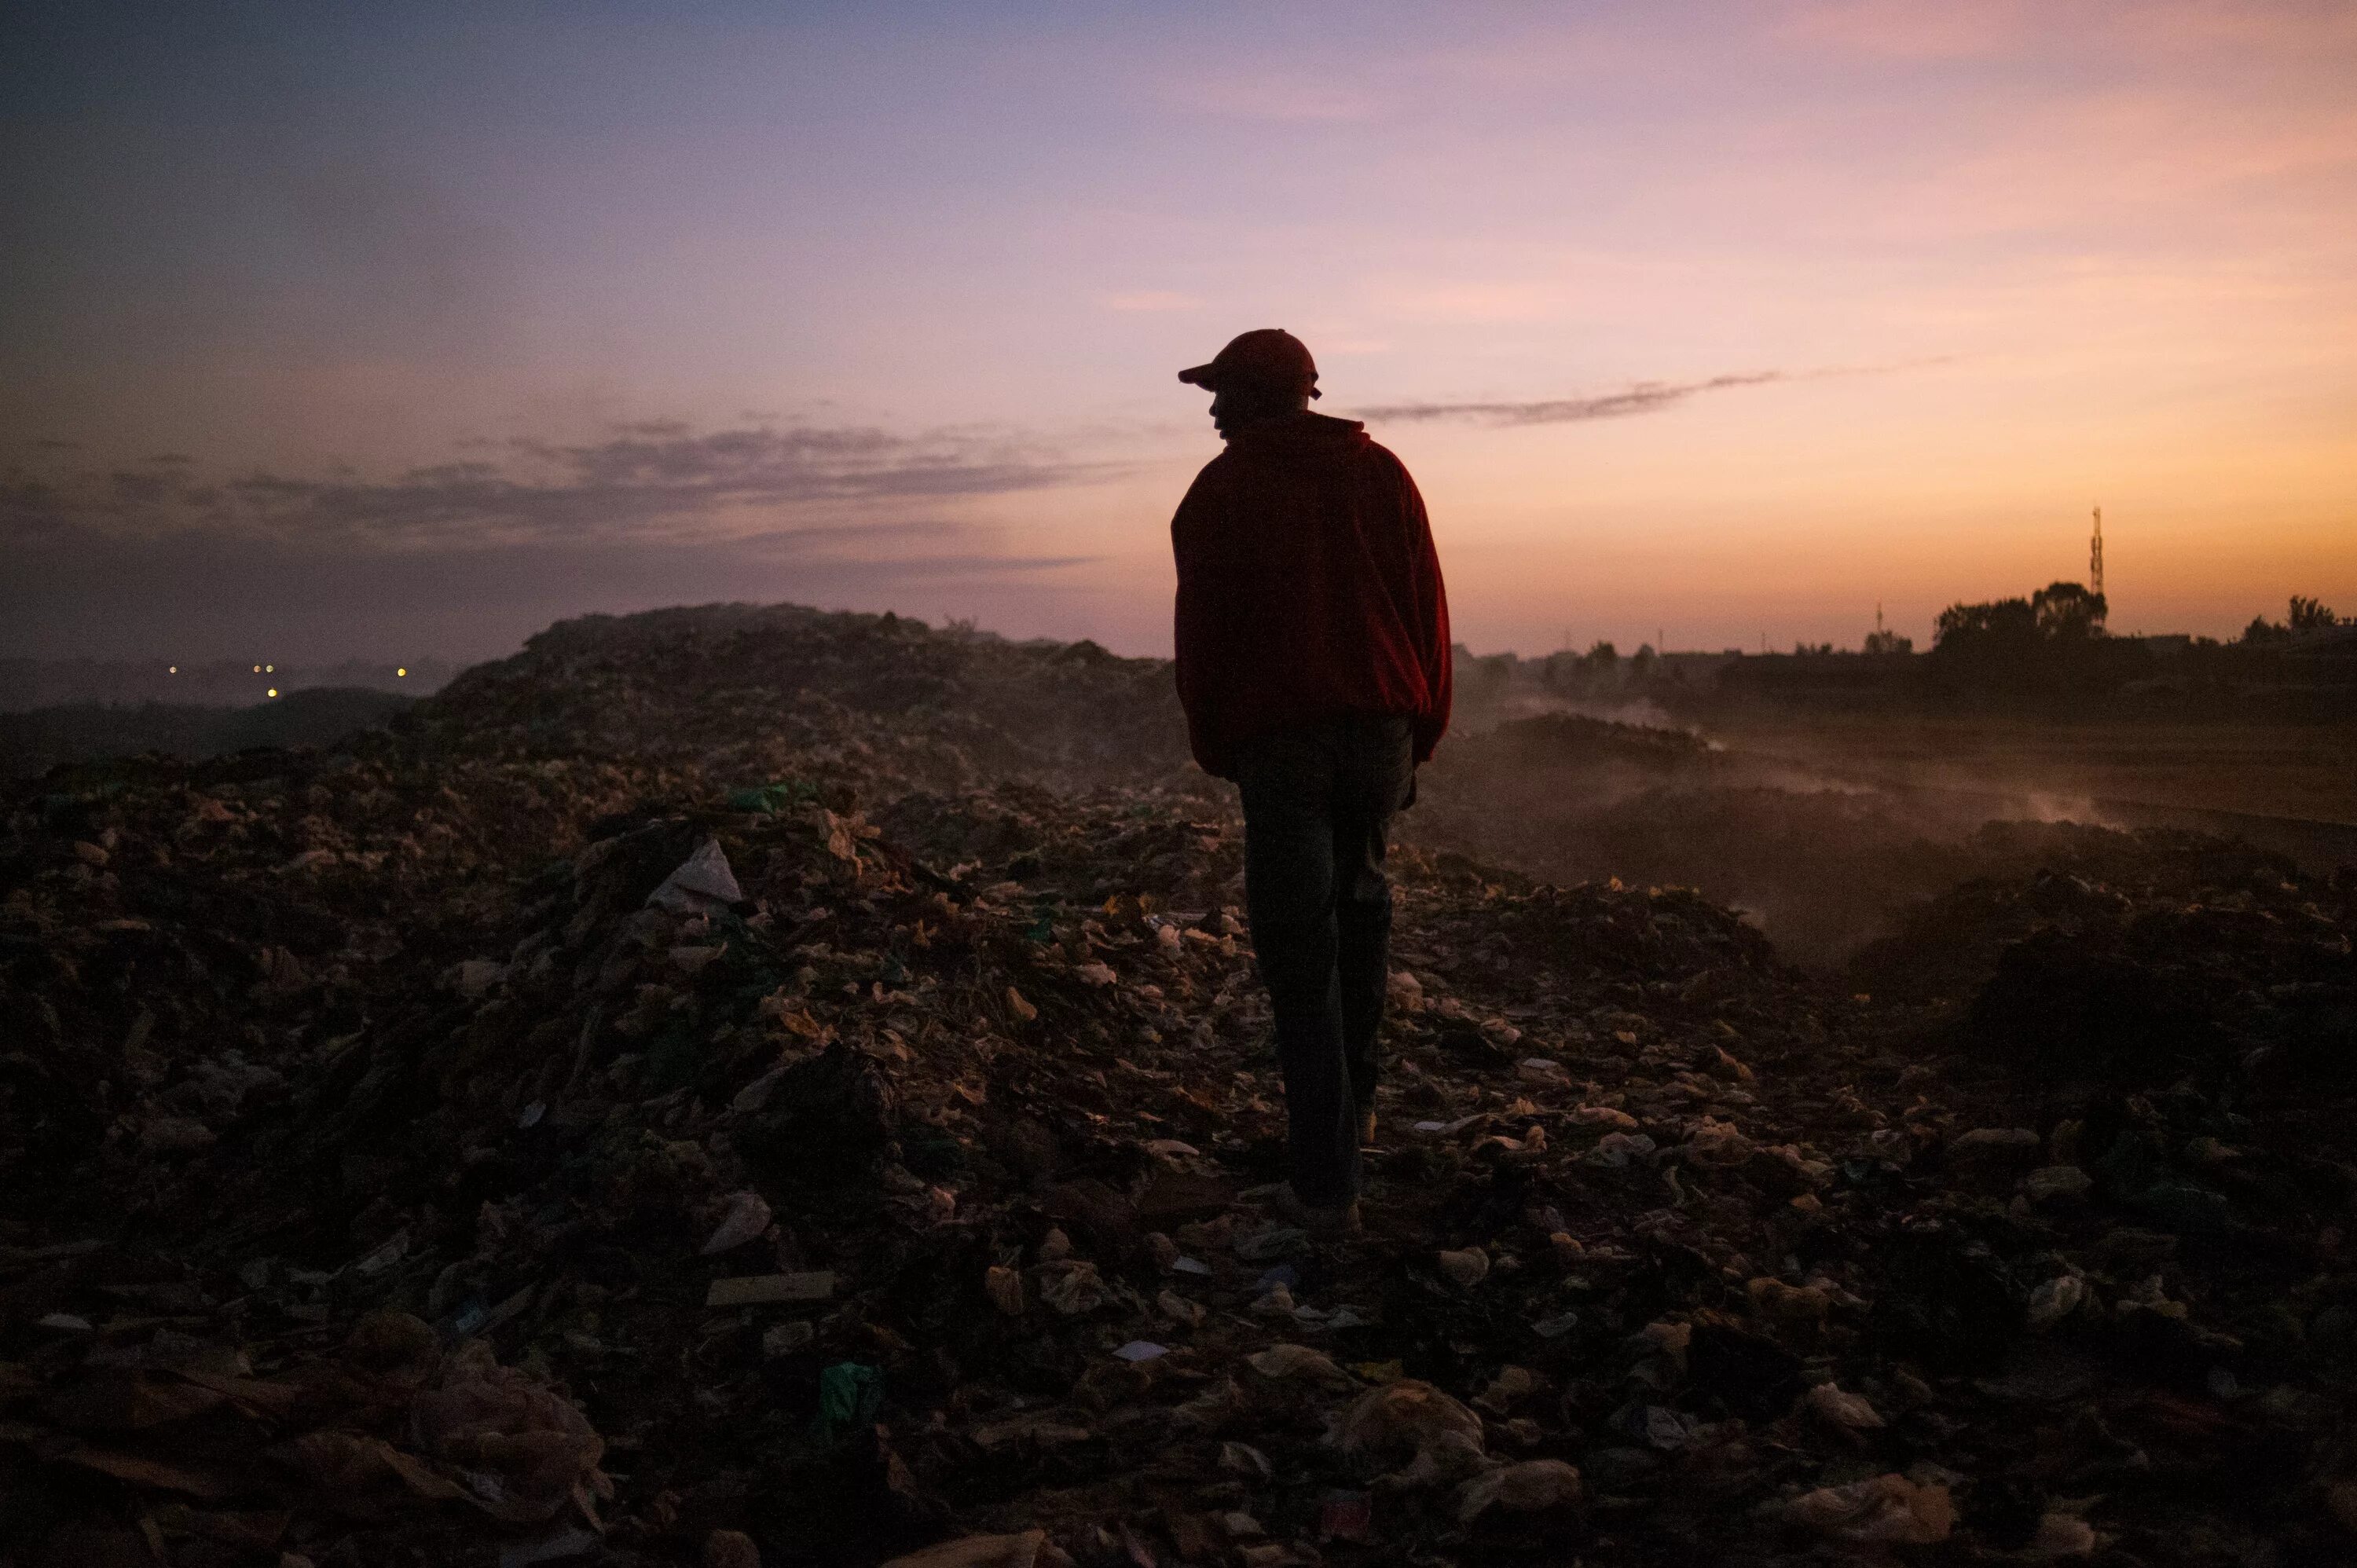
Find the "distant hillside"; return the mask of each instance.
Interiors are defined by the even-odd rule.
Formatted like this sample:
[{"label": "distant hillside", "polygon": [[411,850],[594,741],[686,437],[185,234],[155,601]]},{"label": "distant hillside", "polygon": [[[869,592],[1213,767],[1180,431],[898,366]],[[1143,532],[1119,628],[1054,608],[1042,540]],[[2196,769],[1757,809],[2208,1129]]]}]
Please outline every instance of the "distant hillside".
[{"label": "distant hillside", "polygon": [[384,723],[414,704],[410,697],[360,688],[304,689],[256,706],[233,708],[147,703],[135,706],[90,703],[47,707],[24,713],[0,713],[0,778],[36,778],[60,763],[78,763],[156,752],[193,760],[264,746],[324,745]]}]

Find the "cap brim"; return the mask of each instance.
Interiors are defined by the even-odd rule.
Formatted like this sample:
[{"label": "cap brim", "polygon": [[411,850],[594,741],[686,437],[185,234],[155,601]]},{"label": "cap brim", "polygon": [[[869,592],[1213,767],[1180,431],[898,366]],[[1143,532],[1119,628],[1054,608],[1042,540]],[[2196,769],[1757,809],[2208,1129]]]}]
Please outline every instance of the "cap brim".
[{"label": "cap brim", "polygon": [[[1217,387],[1213,377],[1214,366],[1209,363],[1181,371],[1177,377],[1181,382],[1216,391]],[[1308,391],[1308,396],[1314,399],[1323,395],[1314,384]]]}]

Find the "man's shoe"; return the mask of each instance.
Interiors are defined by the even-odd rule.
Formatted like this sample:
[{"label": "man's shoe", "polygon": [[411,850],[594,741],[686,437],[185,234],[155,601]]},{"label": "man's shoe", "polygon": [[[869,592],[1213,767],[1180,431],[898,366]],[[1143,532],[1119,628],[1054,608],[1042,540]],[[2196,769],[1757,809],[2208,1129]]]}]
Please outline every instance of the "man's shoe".
[{"label": "man's shoe", "polygon": [[1359,1233],[1362,1229],[1358,1202],[1354,1200],[1340,1206],[1318,1206],[1303,1203],[1288,1182],[1276,1196],[1274,1208],[1286,1222],[1318,1237],[1334,1237]]}]

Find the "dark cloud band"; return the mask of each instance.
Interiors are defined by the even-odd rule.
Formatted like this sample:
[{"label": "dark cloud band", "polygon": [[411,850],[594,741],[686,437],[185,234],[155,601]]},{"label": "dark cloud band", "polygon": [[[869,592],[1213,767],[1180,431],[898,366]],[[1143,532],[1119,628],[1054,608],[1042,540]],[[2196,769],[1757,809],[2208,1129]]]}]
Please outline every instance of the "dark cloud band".
[{"label": "dark cloud band", "polygon": [[92,529],[135,539],[187,532],[301,539],[313,543],[479,545],[544,540],[710,538],[774,527],[779,512],[821,504],[951,499],[1051,488],[1109,471],[1018,443],[956,432],[908,437],[867,427],[752,427],[700,433],[673,422],[618,426],[605,440],[578,446],[518,438],[495,446],[496,457],[420,467],[383,480],[258,472],[223,480],[203,480],[180,462],[132,470],[47,472],[22,467],[0,473],[0,530],[20,536]]}]

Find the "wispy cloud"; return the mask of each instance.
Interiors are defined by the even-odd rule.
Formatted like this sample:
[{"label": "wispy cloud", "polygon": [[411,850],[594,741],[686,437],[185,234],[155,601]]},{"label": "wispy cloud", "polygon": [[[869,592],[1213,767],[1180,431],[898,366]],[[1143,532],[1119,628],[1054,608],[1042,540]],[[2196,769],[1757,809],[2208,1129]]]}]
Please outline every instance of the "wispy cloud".
[{"label": "wispy cloud", "polygon": [[1615,392],[1579,397],[1523,401],[1414,403],[1361,407],[1350,411],[1365,418],[1407,422],[1458,420],[1500,425],[1570,423],[1626,417],[1668,410],[1706,393],[1765,385],[1892,373],[1953,363],[1954,356],[1935,356],[1889,363],[1828,366],[1790,371],[1778,370],[1729,373],[1687,381],[1641,381]]},{"label": "wispy cloud", "polygon": [[[777,537],[779,521],[813,508],[832,514],[877,503],[950,500],[1051,488],[1104,473],[1105,465],[1081,463],[1035,444],[967,431],[906,436],[869,427],[758,426],[704,432],[673,421],[615,425],[599,440],[576,445],[519,438],[491,446],[489,456],[414,467],[383,479],[261,471],[209,479],[183,462],[102,471],[0,470],[0,532],[20,538],[95,530],[124,537],[156,537],[186,532],[393,546],[508,544],[552,540]],[[868,539],[898,524],[856,523]]]},{"label": "wispy cloud", "polygon": [[1567,423],[1623,417],[1663,411],[1710,392],[1772,383],[1792,379],[1782,371],[1771,371],[1722,375],[1687,382],[1641,381],[1617,392],[1583,397],[1512,402],[1417,403],[1373,406],[1351,411],[1367,418],[1402,422],[1459,420],[1501,425]]}]

